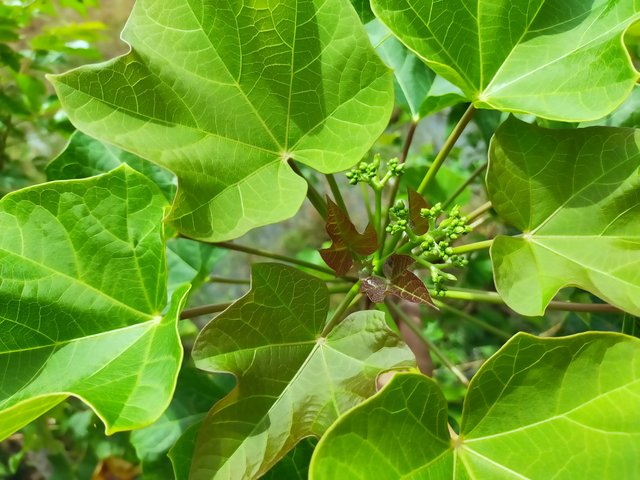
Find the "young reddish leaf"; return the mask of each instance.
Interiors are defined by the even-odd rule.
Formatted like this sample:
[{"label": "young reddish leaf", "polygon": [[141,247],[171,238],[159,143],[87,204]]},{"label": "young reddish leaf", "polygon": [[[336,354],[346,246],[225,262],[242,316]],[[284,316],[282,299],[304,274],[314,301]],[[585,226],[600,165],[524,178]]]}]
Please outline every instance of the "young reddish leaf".
[{"label": "young reddish leaf", "polygon": [[340,275],[344,275],[349,271],[353,264],[354,257],[357,255],[364,256],[374,253],[377,249],[378,239],[373,225],[369,224],[362,234],[359,233],[347,214],[336,204],[329,198],[327,198],[328,210],[328,215],[326,225],[326,230],[333,243],[330,248],[320,250],[320,254],[325,262]]},{"label": "young reddish leaf", "polygon": [[428,290],[422,281],[413,273],[407,269],[415,263],[411,257],[404,255],[392,255],[387,261],[383,268],[386,278],[374,275],[362,279],[362,284],[361,291],[366,294],[373,303],[382,303],[386,296],[393,295],[414,303],[428,304],[436,309]]},{"label": "young reddish leaf", "polygon": [[411,188],[408,191],[410,227],[416,235],[422,235],[428,232],[429,228],[429,221],[420,215],[421,210],[424,209],[429,208],[428,204],[422,195],[421,195]]}]

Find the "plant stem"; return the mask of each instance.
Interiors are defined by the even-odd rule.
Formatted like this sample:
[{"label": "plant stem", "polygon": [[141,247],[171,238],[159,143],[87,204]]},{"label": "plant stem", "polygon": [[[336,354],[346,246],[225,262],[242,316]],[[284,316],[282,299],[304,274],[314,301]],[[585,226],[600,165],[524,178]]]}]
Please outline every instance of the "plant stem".
[{"label": "plant stem", "polygon": [[348,212],[345,202],[340,189],[335,178],[334,174],[326,174],[325,176],[326,178],[333,196],[336,203],[344,212]]},{"label": "plant stem", "polygon": [[382,222],[382,189],[375,189],[375,213],[374,211],[375,218],[375,226],[378,237],[379,245],[375,253],[373,264],[375,271],[379,273],[382,268],[380,261],[383,253],[385,236],[383,232],[385,228]]},{"label": "plant stem", "polygon": [[[401,156],[399,160],[401,164],[405,163],[418,125],[418,119],[410,125]],[[399,190],[400,182],[400,177],[397,177],[394,183],[390,194],[387,212],[394,205]],[[382,229],[381,246],[381,257],[384,256],[384,245],[386,242],[386,229],[391,220],[388,214],[387,216]],[[397,239],[394,239],[392,243],[392,250],[397,246]]]},{"label": "plant stem", "polygon": [[469,386],[469,381],[465,375],[456,367],[436,345],[427,338],[422,330],[394,303],[387,300],[385,302],[392,312],[408,327],[412,330],[420,340],[424,342],[431,352],[457,377],[465,386]]},{"label": "plant stem", "polygon": [[489,240],[483,241],[454,247],[453,250],[454,254],[462,254],[471,252],[490,248],[493,242],[493,238]]},{"label": "plant stem", "polygon": [[196,317],[209,314],[221,312],[225,310],[233,304],[233,302],[228,302],[230,303],[226,303],[207,305],[193,308],[185,310],[181,313],[180,318],[182,320],[190,319]]},{"label": "plant stem", "polygon": [[368,185],[364,183],[360,184],[363,199],[367,215],[370,223],[374,225],[374,217],[371,206],[370,198],[369,194]]},{"label": "plant stem", "polygon": [[[504,301],[497,292],[471,290],[463,289],[450,289],[445,292],[445,298],[477,302],[490,303],[500,305],[506,305]],[[617,308],[608,304],[599,304],[579,303],[560,301],[551,301],[547,307],[547,310],[572,311],[577,312],[604,313],[623,313]]]},{"label": "plant stem", "polygon": [[246,285],[250,284],[250,281],[246,279],[239,279],[220,277],[211,275],[207,278],[207,282],[212,283],[227,284],[242,285]]},{"label": "plant stem", "polygon": [[329,294],[341,294],[348,293],[350,290],[352,286],[351,284],[343,284],[345,285],[338,286],[328,287]]},{"label": "plant stem", "polygon": [[468,220],[468,222],[472,222],[474,220],[478,217],[492,209],[492,202],[488,201],[467,215],[466,216]]},{"label": "plant stem", "polygon": [[336,325],[341,321],[344,314],[353,303],[359,300],[360,296],[360,287],[361,283],[359,280],[353,284],[342,301],[336,309],[332,317],[328,322],[321,333],[321,337],[324,337],[329,334]]},{"label": "plant stem", "polygon": [[487,167],[489,162],[485,162],[485,163],[478,167],[470,176],[456,191],[452,193],[450,197],[444,202],[443,207],[446,210],[456,199]]},{"label": "plant stem", "polygon": [[309,180],[304,175],[298,166],[294,161],[289,161],[289,164],[296,174],[303,178],[307,183],[308,188],[307,191],[307,197],[321,217],[326,220],[328,214],[327,205],[325,201]]},{"label": "plant stem", "polygon": [[417,190],[419,194],[423,193],[435,177],[438,171],[450,153],[458,139],[459,139],[464,130],[471,120],[475,111],[475,107],[471,104],[451,133],[430,167]]},{"label": "plant stem", "polygon": [[[331,268],[318,265],[295,258],[266,251],[229,242],[220,242],[213,245],[230,250],[236,251],[253,255],[259,256],[297,265],[330,275],[335,276],[335,273]],[[345,278],[357,280],[355,277],[343,277]]]},{"label": "plant stem", "polygon": [[476,318],[469,314],[463,311],[450,306],[440,301],[434,299],[434,304],[440,309],[451,313],[471,323],[504,340],[510,340],[511,335],[488,323]]}]

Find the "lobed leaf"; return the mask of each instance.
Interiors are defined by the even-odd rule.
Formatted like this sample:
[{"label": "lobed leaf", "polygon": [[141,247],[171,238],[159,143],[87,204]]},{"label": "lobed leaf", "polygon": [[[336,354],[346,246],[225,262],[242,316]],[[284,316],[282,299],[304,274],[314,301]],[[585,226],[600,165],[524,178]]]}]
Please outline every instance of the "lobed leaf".
[{"label": "lobed leaf", "polygon": [[496,287],[501,296],[512,309],[524,315],[542,315],[555,294],[564,286],[578,286],[600,297],[609,303],[636,315],[640,315],[640,178],[637,173],[640,162],[640,130],[600,127],[566,130],[547,130],[509,118],[497,131],[490,148],[490,163],[487,178],[488,193],[494,208],[502,218],[524,233],[516,237],[497,236],[491,249]]},{"label": "lobed leaf", "polygon": [[366,293],[372,303],[383,303],[387,296],[396,296],[412,303],[427,304],[436,308],[429,292],[423,281],[408,269],[416,262],[411,257],[404,255],[393,254],[385,263],[383,270],[386,276],[384,278],[377,275],[371,275],[362,279],[361,288],[361,292]]},{"label": "lobed leaf", "polygon": [[447,0],[372,0],[373,11],[408,48],[412,50],[437,73],[461,89],[468,100],[478,107],[533,114],[549,119],[565,121],[585,121],[600,118],[614,110],[630,93],[638,77],[621,38],[627,28],[640,18],[640,1],[580,0],[555,1],[549,0]]},{"label": "lobed leaf", "polygon": [[317,480],[340,478],[392,480],[403,479],[440,479],[497,478],[506,479],[549,478],[550,474],[558,478],[634,478],[640,468],[640,411],[637,406],[640,395],[640,340],[619,334],[589,333],[563,338],[539,338],[521,333],[514,337],[480,369],[472,381],[465,399],[459,435],[449,433],[447,422],[447,403],[441,390],[432,379],[418,374],[397,374],[381,392],[344,415],[328,431],[317,446],[310,466],[310,479]]},{"label": "lobed leaf", "polygon": [[352,314],[327,335],[322,337],[329,305],[327,287],[319,280],[290,267],[277,264],[259,264],[253,266],[251,291],[204,328],[194,346],[193,354],[197,366],[208,371],[233,372],[239,380],[236,388],[210,411],[200,430],[191,472],[191,479],[234,478],[255,478],[264,474],[303,438],[322,435],[332,422],[348,409],[375,393],[377,375],[386,370],[414,365],[415,361],[408,347],[388,328],[381,312],[365,311]]},{"label": "lobed leaf", "polygon": [[414,122],[448,107],[465,102],[465,96],[460,89],[437,74],[412,52],[405,47],[389,30],[380,20],[376,19],[366,25],[366,29],[377,53],[387,66],[393,69],[396,88],[396,101],[403,106],[407,106]]},{"label": "lobed leaf", "polygon": [[170,218],[178,230],[187,236],[214,242],[235,238],[256,227],[280,221],[295,215],[305,197],[306,183],[287,165],[289,160],[304,163],[324,173],[342,171],[359,161],[386,126],[393,104],[392,75],[377,57],[349,0],[298,0],[294,2],[243,2],[228,0],[213,3],[202,0],[178,0],[170,3],[138,0],[122,37],[131,45],[131,53],[105,63],[81,68],[51,79],[72,122],[81,130],[170,169],[179,179],[179,189]]},{"label": "lobed leaf", "polygon": [[0,438],[6,437],[70,395],[78,396],[93,409],[106,425],[108,433],[145,426],[158,418],[171,400],[182,356],[182,349],[177,331],[177,320],[190,286],[184,285],[175,291],[171,303],[167,306],[166,271],[162,225],[166,202],[159,189],[149,180],[125,165],[108,174],[85,180],[55,182],[18,191],[0,199],[0,328],[4,332],[0,341]]},{"label": "lobed leaf", "polygon": [[328,212],[325,228],[333,243],[329,248],[320,250],[320,254],[324,261],[339,275],[346,275],[353,265],[354,257],[372,255],[378,247],[378,238],[373,224],[369,224],[363,233],[359,233],[347,214],[327,196]]},{"label": "lobed leaf", "polygon": [[49,163],[46,168],[46,173],[48,181],[80,179],[87,178],[109,172],[125,163],[134,169],[155,182],[160,188],[169,202],[174,198],[176,189],[174,176],[166,170],[133,154],[124,151],[118,148],[101,142],[77,130],[72,136],[64,151]]}]

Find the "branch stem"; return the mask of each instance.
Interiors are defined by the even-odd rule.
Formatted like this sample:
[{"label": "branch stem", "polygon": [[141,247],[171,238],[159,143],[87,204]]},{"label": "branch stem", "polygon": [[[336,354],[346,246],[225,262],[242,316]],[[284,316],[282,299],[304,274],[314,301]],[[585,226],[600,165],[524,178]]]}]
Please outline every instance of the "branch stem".
[{"label": "branch stem", "polygon": [[506,340],[510,340],[511,335],[498,328],[463,311],[450,306],[440,301],[434,299],[434,304],[440,309],[451,313],[483,329],[501,339]]},{"label": "branch stem", "polygon": [[475,112],[475,107],[471,104],[458,123],[455,127],[431,165],[417,190],[418,194],[423,194],[426,189],[433,180],[441,167],[472,118]]},{"label": "branch stem", "polygon": [[480,216],[492,209],[492,202],[488,201],[467,215],[466,216],[468,220],[469,224],[471,222]]},{"label": "branch stem", "polygon": [[306,178],[298,166],[294,161],[289,161],[289,164],[296,174],[303,178],[306,182],[308,187],[307,192],[307,197],[316,210],[322,218],[326,220],[328,213],[328,208],[326,203],[322,196],[316,189],[308,178]]},{"label": "branch stem", "polygon": [[450,197],[444,202],[443,207],[446,210],[456,199],[468,186],[472,184],[475,180],[488,166],[488,162],[486,162],[478,167],[460,187],[456,191],[452,193]]},{"label": "branch stem", "polygon": [[206,305],[185,310],[181,313],[180,318],[182,320],[190,319],[199,316],[222,312],[231,306],[233,302],[223,303],[218,304]]},{"label": "branch stem", "polygon": [[434,343],[429,340],[421,329],[393,302],[386,300],[385,302],[391,311],[418,337],[441,362],[445,367],[451,371],[458,380],[466,386],[469,386],[469,381],[465,375],[447,358],[443,351],[438,348]]},{"label": "branch stem", "polygon": [[353,303],[358,301],[361,295],[360,290],[361,281],[358,281],[351,286],[345,297],[336,309],[333,315],[324,328],[320,337],[324,337],[330,333],[333,329],[342,319],[345,313]]},{"label": "branch stem", "polygon": [[[502,305],[506,305],[504,301],[497,292],[471,290],[465,289],[450,289],[445,292],[445,298]],[[562,301],[551,301],[547,307],[547,310],[572,311],[577,312],[604,313],[623,313],[617,308],[608,304],[600,304],[578,303]]]},{"label": "branch stem", "polygon": [[490,248],[493,242],[493,238],[489,240],[483,241],[454,247],[453,250],[454,254],[463,254],[480,250],[484,250]]},{"label": "branch stem", "polygon": [[[213,245],[226,249],[277,260],[317,271],[328,275],[335,276],[335,272],[328,267],[324,267],[316,264],[295,258],[266,251],[229,242],[220,242]],[[353,277],[344,277],[348,279]]]},{"label": "branch stem", "polygon": [[326,178],[333,196],[336,203],[344,212],[348,212],[345,202],[340,189],[337,183],[335,176],[332,174],[326,174],[325,176]]},{"label": "branch stem", "polygon": [[249,285],[251,280],[245,279],[240,279],[221,277],[211,275],[207,279],[207,283],[229,284],[238,285]]}]

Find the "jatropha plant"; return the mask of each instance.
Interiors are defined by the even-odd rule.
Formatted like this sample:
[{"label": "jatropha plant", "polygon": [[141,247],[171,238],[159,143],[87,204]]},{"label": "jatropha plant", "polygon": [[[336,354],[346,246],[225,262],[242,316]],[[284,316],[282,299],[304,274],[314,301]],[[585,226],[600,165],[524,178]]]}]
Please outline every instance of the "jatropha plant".
[{"label": "jatropha plant", "polygon": [[[69,397],[81,398],[105,424],[107,433],[135,430],[130,437],[150,478],[155,463],[171,459],[173,470],[160,468],[160,479],[638,478],[640,473],[640,345],[634,316],[640,315],[640,132],[635,111],[638,77],[623,36],[640,17],[638,0],[138,0],[122,36],[131,52],[107,62],[49,77],[77,133],[47,170],[51,182],[16,191],[0,200],[0,435],[6,438]],[[233,241],[252,230],[296,215],[306,196],[324,221],[329,242],[304,260]],[[187,307],[193,292],[215,278],[215,263],[225,249],[279,261],[252,264],[249,292],[233,303]],[[457,366],[421,321],[447,313],[463,323],[462,331],[484,332],[503,346],[480,367]],[[585,319],[579,334],[556,337],[561,326],[541,336],[512,330],[483,319],[465,307],[481,301],[501,305],[508,319],[537,317],[528,330],[539,335],[548,310],[573,312]],[[456,145],[470,130],[491,136],[486,162],[448,188],[441,179],[448,165],[464,164]],[[435,142],[442,146],[434,157],[420,132],[427,118],[452,106],[447,137]],[[415,365],[431,355],[466,391],[461,409],[448,410],[451,383],[431,378],[432,371]],[[185,356],[179,321],[218,314],[202,328]],[[478,291],[470,274],[489,249],[494,291]],[[227,373],[236,377],[232,390],[211,395],[211,386]],[[480,202],[461,200],[468,185],[483,185]],[[607,311],[614,320],[605,330],[590,320]],[[205,398],[196,405],[183,401],[186,397]]]}]

